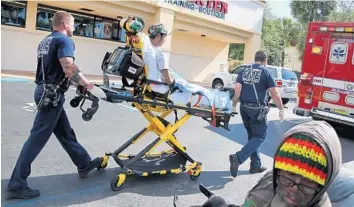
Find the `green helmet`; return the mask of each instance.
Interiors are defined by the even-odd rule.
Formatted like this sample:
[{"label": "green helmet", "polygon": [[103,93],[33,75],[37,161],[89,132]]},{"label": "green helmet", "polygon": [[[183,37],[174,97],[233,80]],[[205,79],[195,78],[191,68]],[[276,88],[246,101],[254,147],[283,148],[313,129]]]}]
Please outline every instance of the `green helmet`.
[{"label": "green helmet", "polygon": [[167,35],[168,33],[168,32],[165,28],[163,24],[154,24],[150,26],[148,30],[149,35],[151,36],[155,36],[159,34],[163,34]]}]

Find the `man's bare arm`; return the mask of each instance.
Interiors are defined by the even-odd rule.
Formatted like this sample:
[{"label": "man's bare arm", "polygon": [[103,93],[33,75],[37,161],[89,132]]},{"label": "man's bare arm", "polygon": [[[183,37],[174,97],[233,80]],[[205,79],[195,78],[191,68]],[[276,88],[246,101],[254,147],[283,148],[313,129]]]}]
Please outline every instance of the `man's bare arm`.
[{"label": "man's bare arm", "polygon": [[239,100],[240,95],[242,87],[242,84],[238,83],[236,83],[235,90],[235,94],[233,98],[233,106],[235,107],[237,104]]},{"label": "man's bare arm", "polygon": [[269,91],[273,100],[278,108],[280,110],[284,109],[284,107],[279,93],[276,87],[271,87],[273,88],[269,88]]},{"label": "man's bare arm", "polygon": [[165,69],[161,71],[164,77],[167,84],[170,85],[171,85],[173,81],[172,81],[168,71],[169,70]]},{"label": "man's bare arm", "polygon": [[63,57],[59,59],[61,65],[67,77],[68,77],[74,82],[89,89],[93,86],[92,85],[88,79],[84,77],[84,76],[79,69],[74,63],[73,58],[69,57]]}]

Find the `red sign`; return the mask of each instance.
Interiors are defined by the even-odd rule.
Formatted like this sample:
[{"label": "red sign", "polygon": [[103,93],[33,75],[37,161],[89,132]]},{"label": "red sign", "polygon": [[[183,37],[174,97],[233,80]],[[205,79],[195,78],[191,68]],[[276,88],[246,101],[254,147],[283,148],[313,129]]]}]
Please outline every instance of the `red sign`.
[{"label": "red sign", "polygon": [[187,1],[195,4],[201,6],[211,9],[215,11],[220,12],[224,14],[227,14],[228,12],[228,4],[219,0],[187,0]]}]

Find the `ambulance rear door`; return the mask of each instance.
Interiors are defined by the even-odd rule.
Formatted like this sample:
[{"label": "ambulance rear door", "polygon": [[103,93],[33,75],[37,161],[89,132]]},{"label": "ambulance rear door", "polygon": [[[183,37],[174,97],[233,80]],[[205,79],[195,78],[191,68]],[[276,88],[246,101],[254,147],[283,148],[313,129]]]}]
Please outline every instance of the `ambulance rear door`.
[{"label": "ambulance rear door", "polygon": [[346,33],[346,36],[343,36],[344,33],[333,33],[327,38],[329,48],[326,59],[324,67],[323,75],[322,79],[316,82],[321,83],[321,90],[319,100],[318,108],[323,109],[323,110],[341,115],[350,116],[350,115],[354,116],[353,105],[354,107],[354,84],[353,53],[353,33]]}]

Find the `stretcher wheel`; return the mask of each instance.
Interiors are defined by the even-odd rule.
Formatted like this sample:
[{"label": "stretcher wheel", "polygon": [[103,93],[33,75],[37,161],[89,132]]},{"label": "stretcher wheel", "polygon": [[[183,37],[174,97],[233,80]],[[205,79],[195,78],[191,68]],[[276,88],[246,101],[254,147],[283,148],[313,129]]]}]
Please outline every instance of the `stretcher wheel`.
[{"label": "stretcher wheel", "polygon": [[199,172],[198,175],[190,175],[189,177],[193,180],[199,179],[198,178],[200,174]]},{"label": "stretcher wheel", "polygon": [[81,99],[80,97],[77,97],[73,98],[70,102],[71,107],[75,108],[79,106]]},{"label": "stretcher wheel", "polygon": [[90,121],[91,120],[93,116],[91,114],[91,116],[86,113],[88,112],[84,112],[82,115],[82,119],[85,121]]},{"label": "stretcher wheel", "polygon": [[108,165],[108,161],[109,157],[108,156],[104,156],[102,161],[99,167],[97,167],[98,170],[103,169],[105,169]]},{"label": "stretcher wheel", "polygon": [[200,175],[202,169],[201,165],[198,164],[197,166],[192,169],[189,170],[188,173],[190,176],[190,177],[192,180],[196,180]]},{"label": "stretcher wheel", "polygon": [[125,174],[119,174],[118,176],[111,180],[111,186],[112,190],[117,191],[121,190],[123,188],[123,184],[125,180],[126,176]]}]

